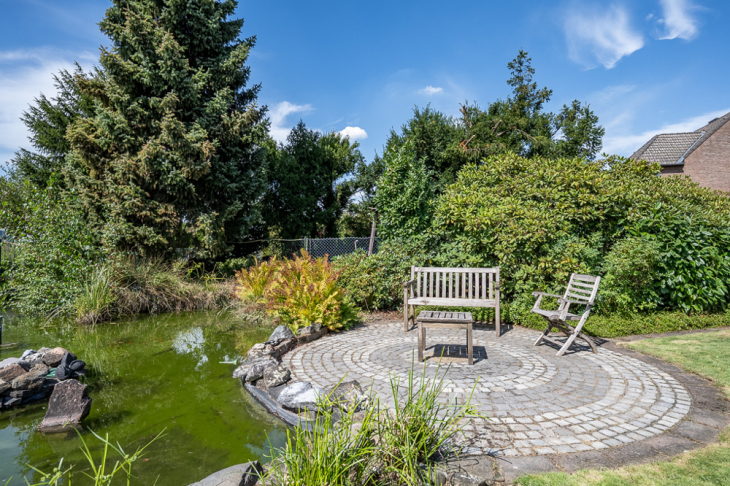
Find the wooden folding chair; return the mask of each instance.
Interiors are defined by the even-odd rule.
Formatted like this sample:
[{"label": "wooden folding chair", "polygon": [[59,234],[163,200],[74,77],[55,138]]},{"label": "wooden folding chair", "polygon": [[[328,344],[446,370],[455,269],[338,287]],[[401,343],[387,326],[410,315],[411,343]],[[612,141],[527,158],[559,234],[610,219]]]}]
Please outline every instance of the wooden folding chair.
[{"label": "wooden folding chair", "polygon": [[[533,345],[538,345],[544,340],[552,343],[561,347],[556,356],[562,356],[573,343],[575,339],[579,338],[588,343],[594,353],[598,352],[594,341],[581,331],[588,317],[595,300],[601,278],[596,276],[572,274],[564,296],[535,292],[531,294],[537,298],[531,312],[541,315],[549,321],[547,327]],[[559,305],[558,310],[545,310],[540,308],[542,297],[553,297],[558,299]],[[551,338],[549,334],[552,328],[557,328],[567,336],[567,341],[563,343]],[[585,306],[584,312],[579,315],[568,312],[571,304]],[[579,321],[575,328],[566,321],[575,321]]]}]

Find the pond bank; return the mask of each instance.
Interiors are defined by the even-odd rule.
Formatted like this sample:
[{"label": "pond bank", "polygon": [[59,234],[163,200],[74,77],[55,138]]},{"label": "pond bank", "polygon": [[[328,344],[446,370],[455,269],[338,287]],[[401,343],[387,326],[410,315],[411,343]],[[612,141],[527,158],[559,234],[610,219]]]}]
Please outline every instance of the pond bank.
[{"label": "pond bank", "polygon": [[[18,344],[14,349],[0,349],[0,359],[14,355],[17,351],[49,344],[72,349],[87,362],[89,373],[86,379],[94,404],[90,415],[84,422],[84,433],[89,439],[91,430],[104,435],[130,449],[146,444],[154,436],[165,430],[165,435],[153,443],[145,457],[147,461],[135,463],[135,474],[143,484],[167,485],[189,484],[225,467],[252,460],[265,459],[269,449],[267,435],[275,446],[284,442],[285,426],[261,408],[247,393],[230,381],[233,363],[254,343],[266,340],[271,332],[271,328],[247,326],[233,314],[205,311],[142,317],[87,328],[65,321],[50,322],[11,318],[5,320],[4,341]],[[73,433],[49,438],[35,431],[45,412],[45,403],[0,413],[0,485],[12,476],[9,486],[24,485],[23,474],[30,480],[36,479],[27,464],[49,471],[64,457],[64,464],[86,464],[80,451],[80,441]],[[97,452],[99,443],[91,438],[92,452]]]}]

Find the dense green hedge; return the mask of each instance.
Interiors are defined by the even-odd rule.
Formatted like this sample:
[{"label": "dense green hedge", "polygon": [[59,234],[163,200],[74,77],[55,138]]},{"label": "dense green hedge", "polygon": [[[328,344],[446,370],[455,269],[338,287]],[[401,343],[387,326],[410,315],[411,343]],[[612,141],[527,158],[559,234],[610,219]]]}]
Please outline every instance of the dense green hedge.
[{"label": "dense green hedge", "polygon": [[[530,292],[540,290],[561,294],[572,272],[603,276],[597,304],[587,329],[604,336],[705,327],[725,321],[730,294],[730,197],[701,187],[686,177],[658,177],[658,165],[616,157],[594,162],[578,158],[568,159],[523,158],[513,154],[490,157],[478,164],[462,168],[455,182],[431,203],[423,200],[429,194],[414,190],[414,176],[421,166],[415,160],[408,162],[407,147],[389,161],[393,167],[379,180],[379,192],[393,196],[379,207],[386,235],[399,236],[369,260],[362,253],[340,259],[338,264],[343,270],[343,284],[363,307],[371,309],[397,308],[403,299],[400,284],[407,279],[410,264],[445,266],[501,266],[503,321],[542,327],[540,319],[529,312],[534,300]],[[412,201],[399,210],[399,190],[419,200],[416,211]],[[419,229],[410,238],[392,226]],[[697,315],[690,320],[676,316]]]}]

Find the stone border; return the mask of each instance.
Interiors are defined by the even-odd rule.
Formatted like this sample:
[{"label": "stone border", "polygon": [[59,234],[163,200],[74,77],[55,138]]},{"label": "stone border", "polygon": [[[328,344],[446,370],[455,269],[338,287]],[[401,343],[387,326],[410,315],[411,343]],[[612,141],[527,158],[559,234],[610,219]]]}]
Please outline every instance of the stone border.
[{"label": "stone border", "polygon": [[[654,357],[616,345],[616,340],[602,340],[599,346],[649,364],[670,375],[685,387],[692,396],[692,405],[686,417],[676,425],[662,434],[637,442],[602,450],[572,453],[514,457],[495,455],[464,456],[460,460],[446,463],[450,478],[459,476],[459,484],[485,485],[511,483],[520,475],[553,472],[573,472],[583,469],[611,469],[630,465],[669,460],[682,453],[700,448],[717,442],[719,434],[730,424],[730,402],[709,380],[688,372]],[[304,419],[296,414],[283,409],[267,391],[244,382],[246,390],[271,413],[290,425],[305,425],[311,429],[313,421]],[[326,334],[327,328],[296,339],[298,345],[314,341]],[[277,359],[296,346],[286,346],[279,350],[277,345]],[[509,326],[505,331],[510,332],[513,326]]]},{"label": "stone border", "polygon": [[[499,484],[502,480],[509,484],[521,475],[554,472],[565,472],[570,473],[583,469],[613,469],[625,466],[670,460],[681,453],[701,448],[717,442],[719,434],[730,424],[730,402],[710,381],[651,356],[618,346],[614,342],[608,341],[602,346],[609,350],[626,355],[652,365],[669,374],[682,384],[692,395],[692,405],[685,419],[663,434],[637,442],[604,450],[562,454],[516,457],[492,456],[476,456],[465,458],[455,464],[449,464],[450,468],[485,478],[485,484]],[[485,476],[487,471],[495,471],[494,479]]]}]

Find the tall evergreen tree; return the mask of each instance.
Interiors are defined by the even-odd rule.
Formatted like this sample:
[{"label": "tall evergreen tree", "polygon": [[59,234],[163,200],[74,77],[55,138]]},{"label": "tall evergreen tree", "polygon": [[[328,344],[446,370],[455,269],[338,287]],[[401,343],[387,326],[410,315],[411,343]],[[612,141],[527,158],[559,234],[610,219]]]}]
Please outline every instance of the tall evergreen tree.
[{"label": "tall evergreen tree", "polygon": [[77,77],[80,92],[94,99],[95,116],[76,120],[67,131],[72,148],[67,175],[92,223],[97,225],[107,245],[147,253],[167,252],[175,248],[191,246],[198,248],[203,257],[224,254],[233,242],[244,239],[260,217],[257,205],[265,189],[265,151],[260,147],[268,132],[264,109],[255,104],[260,86],[247,87],[250,71],[245,64],[256,38],[239,39],[244,20],[230,18],[238,3],[233,0],[114,0],[99,27],[112,40],[110,49],[102,48],[100,61],[103,77]]},{"label": "tall evergreen tree", "polygon": [[358,148],[359,144],[335,132],[324,134],[307,128],[301,120],[289,134],[286,144],[270,149],[269,189],[264,200],[264,219],[273,233],[283,238],[320,237],[337,237],[337,222],[353,193],[353,185],[341,178],[352,173],[355,167],[363,162],[363,157]]},{"label": "tall evergreen tree", "polygon": [[[10,163],[10,175],[17,180],[29,180],[35,185],[42,188],[47,186],[52,177],[61,173],[70,149],[70,144],[66,136],[67,129],[78,117],[93,116],[93,104],[89,98],[80,93],[73,74],[62,69],[54,78],[54,84],[57,90],[56,96],[49,98],[42,92],[21,118],[29,131],[32,150],[20,149]],[[78,64],[74,75],[82,76],[83,72]]]}]

